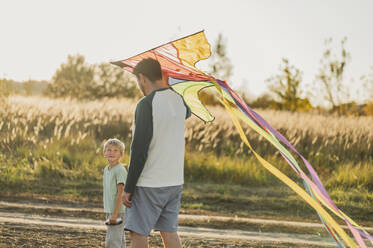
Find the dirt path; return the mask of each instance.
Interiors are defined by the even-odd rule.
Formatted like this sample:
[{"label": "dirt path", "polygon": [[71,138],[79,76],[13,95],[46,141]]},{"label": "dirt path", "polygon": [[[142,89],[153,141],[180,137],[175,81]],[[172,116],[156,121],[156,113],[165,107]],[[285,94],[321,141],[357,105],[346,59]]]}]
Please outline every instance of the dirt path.
[{"label": "dirt path", "polygon": [[[207,223],[212,222],[223,223],[234,222],[242,224],[250,224],[273,225],[283,227],[284,232],[263,232],[232,229],[228,229],[184,226],[179,226],[179,234],[184,238],[194,238],[204,240],[220,240],[223,244],[225,240],[231,242],[235,240],[240,243],[250,241],[267,243],[292,244],[298,247],[337,247],[332,239],[319,234],[301,234],[288,231],[289,226],[307,228],[322,228],[322,224],[312,223],[246,218],[215,216],[185,215],[180,215],[179,222],[192,221],[199,223]],[[61,217],[57,211],[78,212],[85,211],[102,214],[102,208],[85,208],[73,206],[63,206],[55,204],[48,204],[13,202],[0,201],[0,225],[5,226],[11,224],[15,225],[34,226],[51,226],[51,228],[59,227],[63,228],[89,230],[93,229],[103,231],[107,230],[101,219],[93,218],[79,217],[79,213],[70,217]],[[39,214],[38,210],[45,210],[52,209],[58,214],[54,216]],[[371,232],[373,228],[366,228],[366,230]],[[231,246],[235,248],[241,246]]]},{"label": "dirt path", "polygon": [[[214,216],[183,214],[179,214],[179,221],[187,220],[210,223],[216,221],[220,222],[233,223],[231,222],[246,224],[244,223],[251,224],[249,223],[272,225],[282,226],[286,226],[314,228],[323,228],[324,226],[318,223],[304,222],[287,221],[275,220],[252,218],[237,217]],[[67,206],[63,206],[55,204],[25,203],[16,203],[12,202],[0,201],[0,208],[27,209],[52,209],[55,211],[61,210],[63,211],[80,212],[82,211],[96,213],[102,213],[102,208],[92,208],[94,207],[87,208]],[[365,230],[369,232],[373,232],[373,227],[365,227]],[[343,228],[347,228],[347,226],[342,226]]]},{"label": "dirt path", "polygon": [[[222,230],[207,228],[184,227],[180,225],[179,230],[180,236],[208,238],[211,239],[227,239],[250,240],[268,242],[277,242],[299,244],[303,244],[323,246],[336,246],[330,238],[324,238],[313,235],[307,235],[279,233],[268,233],[252,232],[237,230]],[[43,216],[20,213],[14,213],[0,212],[0,223],[20,223],[28,225],[46,225],[76,228],[105,230],[106,228],[102,221],[83,218],[68,218],[70,217],[60,218]]]}]

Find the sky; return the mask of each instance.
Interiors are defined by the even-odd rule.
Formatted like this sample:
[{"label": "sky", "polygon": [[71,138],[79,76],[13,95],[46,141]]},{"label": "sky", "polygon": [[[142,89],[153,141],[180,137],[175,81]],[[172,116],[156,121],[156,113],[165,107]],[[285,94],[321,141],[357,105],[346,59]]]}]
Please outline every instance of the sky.
[{"label": "sky", "polygon": [[[50,80],[62,62],[67,62],[67,55],[81,54],[85,56],[88,63],[108,62],[123,59],[167,42],[204,29],[207,38],[213,46],[220,32],[227,41],[227,54],[233,66],[233,75],[229,81],[233,88],[244,87],[252,96],[257,96],[268,90],[265,80],[277,73],[282,58],[287,58],[291,64],[303,72],[303,83],[312,84],[319,69],[322,54],[325,49],[324,40],[333,37],[333,44],[337,52],[342,38],[347,37],[346,49],[351,53],[351,61],[347,68],[345,79],[345,83],[351,86],[351,91],[361,90],[357,97],[363,97],[364,93],[361,87],[359,78],[372,72],[373,60],[373,1],[349,0],[271,0],[232,0],[228,1],[192,0],[185,1],[171,0],[148,1],[140,0],[123,1],[111,0],[66,0],[62,1],[48,0],[0,0],[0,77],[20,81],[31,79],[40,80]],[[207,70],[208,60],[196,64],[203,70]]]}]

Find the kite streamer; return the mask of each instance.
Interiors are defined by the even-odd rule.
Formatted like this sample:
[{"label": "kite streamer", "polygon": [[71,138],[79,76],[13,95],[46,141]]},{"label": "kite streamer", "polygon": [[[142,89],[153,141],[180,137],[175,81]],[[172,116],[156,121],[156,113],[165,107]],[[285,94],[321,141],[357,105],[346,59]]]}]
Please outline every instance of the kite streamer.
[{"label": "kite streamer", "polygon": [[[293,145],[257,113],[248,106],[237,93],[234,92],[226,82],[218,79],[197,69],[194,65],[199,61],[208,58],[211,54],[211,49],[203,31],[196,33],[157,47],[127,59],[112,63],[132,73],[137,63],[146,58],[152,58],[158,60],[161,65],[164,78],[168,83],[172,89],[181,95],[195,116],[206,122],[210,122],[215,119],[201,102],[198,95],[199,91],[205,88],[209,88],[213,90],[219,98],[229,114],[242,140],[254,154],[262,166],[293,190],[312,207],[315,209],[326,229],[339,247],[367,247],[364,239],[369,240],[373,245],[373,237],[338,208],[331,199],[316,172],[309,162],[295,149]],[[255,151],[250,144],[244,132],[239,120],[244,122],[278,149],[281,155],[289,165],[303,181],[305,190],[274,166],[268,162]],[[347,226],[351,232],[354,239],[350,237],[328,212],[327,210],[346,222]],[[292,151],[300,157],[304,163],[311,177],[310,179],[299,165],[288,149]]]}]

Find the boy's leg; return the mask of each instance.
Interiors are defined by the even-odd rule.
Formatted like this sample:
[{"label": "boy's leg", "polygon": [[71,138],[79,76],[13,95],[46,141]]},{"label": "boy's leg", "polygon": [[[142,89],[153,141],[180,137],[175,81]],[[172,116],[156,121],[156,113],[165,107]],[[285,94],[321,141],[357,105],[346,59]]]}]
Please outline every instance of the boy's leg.
[{"label": "boy's leg", "polygon": [[[108,248],[125,248],[126,246],[126,242],[124,230],[124,222],[120,223],[122,224],[116,225],[108,225],[107,228],[107,233],[105,243],[105,247]],[[124,221],[124,214],[122,213],[121,212],[120,216]],[[112,215],[108,214],[107,217],[108,218]]]},{"label": "boy's leg", "polygon": [[148,247],[148,243],[147,236],[142,235],[135,232],[131,231],[131,247],[134,248],[146,248]]},{"label": "boy's leg", "polygon": [[163,242],[165,248],[181,248],[182,246],[181,242],[177,233],[178,232],[162,232],[162,231],[160,232]]},{"label": "boy's leg", "polygon": [[[105,241],[105,248],[108,248],[109,247],[109,243],[110,237],[109,227],[107,227],[107,229]],[[110,214],[106,213],[106,219],[110,218]]]}]

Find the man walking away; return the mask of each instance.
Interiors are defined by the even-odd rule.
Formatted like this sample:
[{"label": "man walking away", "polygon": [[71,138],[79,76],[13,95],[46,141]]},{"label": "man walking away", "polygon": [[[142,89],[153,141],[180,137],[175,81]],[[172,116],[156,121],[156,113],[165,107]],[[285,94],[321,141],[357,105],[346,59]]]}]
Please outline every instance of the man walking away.
[{"label": "man walking away", "polygon": [[131,231],[132,247],[141,248],[147,247],[147,237],[153,229],[160,232],[165,247],[173,248],[181,247],[181,243],[177,233],[182,186],[184,182],[184,155],[185,141],[184,137],[185,121],[192,113],[185,103],[182,97],[169,88],[168,84],[162,80],[162,74],[161,67],[158,61],[151,59],[144,59],[136,65],[133,72],[137,77],[138,85],[145,97],[138,102],[135,113],[134,130],[131,151],[130,166],[123,196],[123,202],[127,207],[125,217],[125,229]]}]

